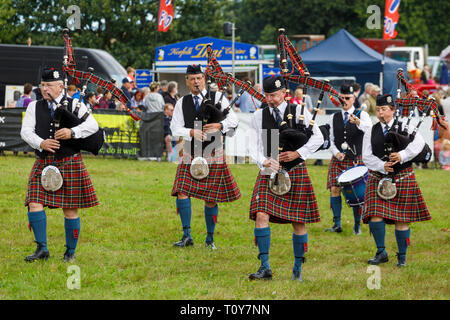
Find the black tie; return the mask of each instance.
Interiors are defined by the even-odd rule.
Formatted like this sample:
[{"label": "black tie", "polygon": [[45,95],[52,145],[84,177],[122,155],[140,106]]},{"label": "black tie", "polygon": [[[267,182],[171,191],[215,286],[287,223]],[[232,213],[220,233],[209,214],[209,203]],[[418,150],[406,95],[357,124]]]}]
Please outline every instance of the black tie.
[{"label": "black tie", "polygon": [[278,108],[274,108],[275,116],[275,118],[277,122],[277,123],[279,127],[282,121],[280,111]]},{"label": "black tie", "polygon": [[194,96],[195,104],[196,111],[198,112],[200,106],[199,104],[199,100],[198,96]]},{"label": "black tie", "polygon": [[53,104],[52,102],[48,102],[48,106],[50,113],[52,119],[53,119],[54,113]]},{"label": "black tie", "polygon": [[348,121],[348,112],[343,113],[345,114],[344,121],[344,125],[346,125]]}]

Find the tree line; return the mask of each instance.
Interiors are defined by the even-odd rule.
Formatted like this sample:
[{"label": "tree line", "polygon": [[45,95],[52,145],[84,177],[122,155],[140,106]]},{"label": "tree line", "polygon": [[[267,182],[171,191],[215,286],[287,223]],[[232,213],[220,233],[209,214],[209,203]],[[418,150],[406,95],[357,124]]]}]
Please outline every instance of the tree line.
[{"label": "tree line", "polygon": [[[235,22],[236,28],[236,41],[256,44],[276,44],[277,28],[284,27],[288,34],[324,34],[327,38],[343,27],[357,38],[367,37],[381,38],[382,34],[385,0],[196,0],[174,0],[175,18],[167,33],[156,32],[159,0],[80,0],[75,3],[71,0],[1,0],[0,5],[0,43],[27,44],[30,38],[32,45],[63,45],[61,30],[67,26],[67,21],[71,15],[67,10],[70,5],[77,5],[80,10],[80,28],[71,32],[72,42],[75,47],[99,48],[108,51],[124,66],[132,66],[136,68],[148,68],[155,60],[155,47],[205,36],[227,39],[223,33],[222,26],[225,21]],[[447,29],[450,9],[450,2],[445,0],[401,0],[400,9],[400,19],[397,28],[399,39],[405,39],[408,46],[422,46],[428,43],[430,55],[438,55],[450,42],[450,34]],[[366,11],[370,5],[379,5],[381,13],[379,29],[367,27],[367,20],[371,14]]]}]

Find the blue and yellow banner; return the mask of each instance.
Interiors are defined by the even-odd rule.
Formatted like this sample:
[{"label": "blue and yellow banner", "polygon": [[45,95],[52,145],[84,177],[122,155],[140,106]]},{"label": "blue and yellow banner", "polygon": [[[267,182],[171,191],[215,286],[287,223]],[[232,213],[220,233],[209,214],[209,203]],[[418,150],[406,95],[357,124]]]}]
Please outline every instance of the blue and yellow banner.
[{"label": "blue and yellow banner", "polygon": [[[204,37],[195,39],[156,48],[156,62],[171,61],[190,61],[203,60],[207,59],[207,52],[206,48],[208,44],[211,44],[213,50],[218,60],[232,60],[232,42],[227,40],[218,39],[209,37]],[[258,60],[259,51],[257,46],[238,42],[235,42],[235,60]]]}]

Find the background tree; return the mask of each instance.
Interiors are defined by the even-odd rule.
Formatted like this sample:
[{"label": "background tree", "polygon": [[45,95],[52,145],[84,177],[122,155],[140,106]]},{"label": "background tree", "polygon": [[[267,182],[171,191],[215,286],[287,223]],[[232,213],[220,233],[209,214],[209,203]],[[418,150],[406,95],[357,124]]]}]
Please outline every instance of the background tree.
[{"label": "background tree", "polygon": [[[174,0],[175,10],[175,18],[168,32],[156,34],[156,17],[158,12],[159,0],[80,0],[76,3],[81,9],[81,30],[71,31],[73,46],[97,48],[109,51],[124,67],[149,68],[154,61],[155,47],[205,36],[223,38],[222,23],[229,20],[236,24],[236,40],[253,44],[276,44],[277,30],[280,26],[286,28],[288,35],[297,34],[324,34],[327,38],[343,27],[357,38],[368,37],[381,38],[382,34],[385,0],[325,0],[303,1],[279,0]],[[25,44],[30,36],[33,45],[55,45],[62,46],[61,30],[66,26],[66,21],[70,14],[65,11],[70,5],[74,4],[73,0],[1,0],[0,5],[0,43],[10,43]],[[398,39],[405,39],[408,46],[422,46],[427,43],[430,55],[438,55],[450,42],[450,34],[447,29],[450,9],[450,1],[440,0],[402,0],[400,6],[400,19],[397,27]],[[367,29],[366,22],[370,14],[366,12],[368,5],[378,5],[381,10],[380,29]]]}]

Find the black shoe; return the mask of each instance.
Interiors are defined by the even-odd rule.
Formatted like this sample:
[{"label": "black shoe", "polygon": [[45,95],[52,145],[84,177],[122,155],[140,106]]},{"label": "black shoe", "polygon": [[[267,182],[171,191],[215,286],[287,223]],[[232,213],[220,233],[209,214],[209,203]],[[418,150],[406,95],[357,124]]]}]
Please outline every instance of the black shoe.
[{"label": "black shoe", "polygon": [[210,248],[212,250],[217,250],[217,248],[214,243],[215,242],[205,242],[205,246],[206,248]]},{"label": "black shoe", "polygon": [[353,233],[356,235],[360,235],[362,234],[360,225],[354,225],[353,229]]},{"label": "black shoe", "polygon": [[377,253],[373,259],[368,260],[368,264],[374,265],[378,265],[382,263],[385,263],[389,261],[388,256],[386,251],[382,251],[382,252]]},{"label": "black shoe", "polygon": [[405,255],[401,255],[398,253],[396,253],[397,257],[397,267],[406,267],[406,257]]},{"label": "black shoe", "polygon": [[343,230],[341,226],[334,225],[333,227],[325,229],[326,232],[332,232],[341,233]]},{"label": "black shoe", "polygon": [[303,281],[302,279],[302,275],[301,271],[293,271],[292,280],[301,282]]},{"label": "black shoe", "polygon": [[257,272],[249,275],[249,279],[252,280],[272,280],[272,273],[270,269],[266,269],[265,267],[261,266]]},{"label": "black shoe", "polygon": [[63,257],[64,262],[70,262],[74,260],[75,260],[75,255],[74,253],[70,253],[69,250],[69,248],[66,244],[66,250]]},{"label": "black shoe", "polygon": [[172,245],[176,247],[181,247],[192,246],[194,245],[193,240],[193,239],[187,236],[183,235],[182,239],[177,242],[176,242]]},{"label": "black shoe", "polygon": [[35,241],[37,244],[37,248],[34,254],[28,256],[23,259],[27,262],[33,262],[36,260],[47,260],[50,256],[48,251],[46,251],[42,250],[43,246],[42,244],[36,241]]}]

